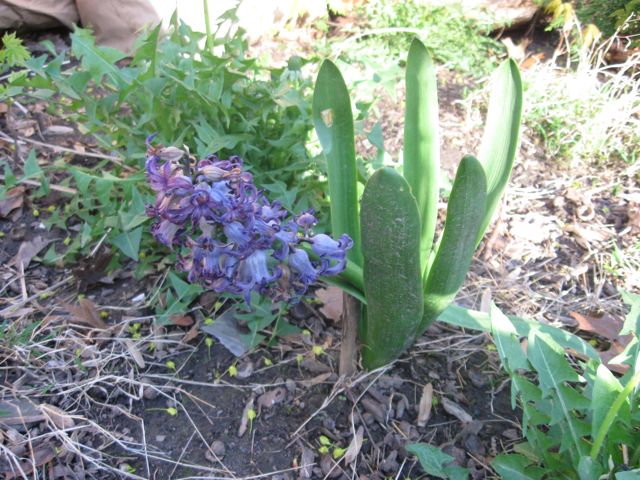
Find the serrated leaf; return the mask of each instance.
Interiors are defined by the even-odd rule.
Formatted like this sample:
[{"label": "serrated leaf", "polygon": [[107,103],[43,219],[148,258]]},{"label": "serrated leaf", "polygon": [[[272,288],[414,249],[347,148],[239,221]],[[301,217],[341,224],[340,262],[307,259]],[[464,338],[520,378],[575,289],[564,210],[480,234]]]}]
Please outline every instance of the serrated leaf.
[{"label": "serrated leaf", "polygon": [[519,136],[522,108],[522,84],[517,64],[514,60],[508,58],[496,71],[492,79],[491,92],[484,132],[479,152],[478,158],[485,170],[487,181],[487,202],[477,240],[479,244],[490,222],[511,174],[514,160],[519,143]]},{"label": "serrated leaf", "polygon": [[124,82],[121,71],[115,66],[116,62],[126,57],[126,54],[113,48],[96,46],[94,37],[90,30],[76,27],[71,36],[72,42],[72,51],[75,56],[81,60],[83,67],[91,73],[94,80],[99,80],[104,76],[108,76],[117,86],[122,86]]},{"label": "serrated leaf", "polygon": [[437,219],[439,193],[438,180],[440,173],[440,156],[437,86],[436,72],[433,60],[420,40],[416,38],[412,41],[408,54],[406,72],[406,96],[403,163],[403,174],[409,183],[417,202],[422,224],[421,233],[421,264],[424,272],[432,247]]},{"label": "serrated leaf", "polygon": [[516,329],[511,322],[498,308],[495,304],[491,304],[490,314],[491,324],[491,332],[502,362],[509,373],[519,369],[528,369],[528,363],[525,355],[522,349]]},{"label": "serrated leaf", "polygon": [[23,170],[24,178],[31,178],[41,176],[43,172],[38,163],[35,149],[31,149],[25,161]]},{"label": "serrated leaf", "polygon": [[630,308],[630,312],[626,315],[624,324],[620,334],[622,336],[633,332],[636,336],[640,334],[640,295],[628,291],[622,290],[620,292],[623,300]]},{"label": "serrated leaf", "polygon": [[423,300],[420,260],[420,220],[417,205],[406,180],[392,168],[382,168],[372,175],[368,182],[362,197],[361,212],[361,221],[364,289],[367,300],[367,332],[361,333],[363,364],[369,370],[385,365],[396,358],[413,343],[417,329],[422,318]]},{"label": "serrated leaf", "polygon": [[112,239],[112,244],[119,248],[122,253],[135,261],[139,261],[139,250],[142,233],[142,226],[133,230],[127,232],[123,232]]},{"label": "serrated leaf", "polygon": [[423,319],[419,329],[419,334],[425,331],[429,324],[436,320],[454,298],[466,275],[476,247],[476,239],[486,202],[486,182],[483,168],[475,157],[465,156],[459,165],[447,208],[447,216],[441,241],[425,282],[425,305]]},{"label": "serrated leaf", "polygon": [[553,400],[552,403],[551,417],[549,423],[550,425],[554,425],[564,419],[564,408],[567,408],[572,411],[582,411],[588,409],[590,406],[590,401],[585,397],[573,388],[561,383],[558,387],[558,395],[562,397],[562,402]]},{"label": "serrated leaf", "polygon": [[537,372],[542,390],[544,395],[553,397],[554,407],[560,409],[564,421],[563,426],[566,430],[569,440],[577,452],[584,456],[586,450],[572,412],[573,398],[566,396],[566,391],[562,389],[564,381],[571,381],[575,382],[579,380],[578,374],[573,369],[566,359],[564,351],[550,336],[533,329],[528,336],[528,354],[529,360]]},{"label": "serrated leaf", "polygon": [[532,466],[532,461],[523,455],[517,454],[505,454],[496,456],[491,463],[491,467],[500,475],[502,479],[509,480],[540,480],[544,474],[544,469],[537,466]]},{"label": "serrated leaf", "polygon": [[431,445],[424,443],[407,444],[405,448],[408,453],[416,456],[421,466],[426,473],[433,476],[446,479],[448,477],[444,469],[447,464],[451,463],[454,459],[440,450],[440,449]]},{"label": "serrated leaf", "polygon": [[362,265],[362,258],[360,250],[360,225],[358,215],[357,174],[356,167],[353,118],[348,90],[338,68],[330,60],[324,60],[316,80],[313,97],[313,123],[327,161],[327,169],[329,185],[332,233],[336,236],[346,233],[354,240],[354,246],[348,253],[348,258],[358,265]]}]

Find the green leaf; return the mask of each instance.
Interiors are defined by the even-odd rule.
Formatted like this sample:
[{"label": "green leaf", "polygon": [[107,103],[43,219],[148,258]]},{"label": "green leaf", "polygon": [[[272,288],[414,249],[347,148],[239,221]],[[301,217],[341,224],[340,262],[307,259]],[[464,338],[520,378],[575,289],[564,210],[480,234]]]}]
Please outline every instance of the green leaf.
[{"label": "green leaf", "polygon": [[362,355],[365,368],[372,369],[385,365],[396,358],[413,343],[417,329],[422,318],[423,300],[420,260],[420,220],[417,205],[406,180],[392,168],[383,168],[373,174],[366,185],[362,198],[361,213],[362,246],[364,260],[363,271],[365,296],[367,300],[367,328],[361,340],[363,344]]},{"label": "green leaf", "polygon": [[358,216],[357,173],[356,168],[353,119],[349,94],[339,69],[330,61],[325,59],[320,69],[316,82],[313,97],[313,122],[327,162],[330,200],[332,233],[335,237],[346,233],[354,240],[354,246],[348,253],[348,258],[358,265],[362,265],[362,258],[360,250],[360,226]]},{"label": "green leaf", "polygon": [[620,472],[616,473],[615,478],[617,480],[640,480],[640,469],[635,469],[633,470],[624,472]]},{"label": "green leaf", "polygon": [[425,306],[423,319],[418,334],[422,333],[445,309],[453,300],[465,277],[476,247],[476,240],[486,203],[486,182],[483,168],[475,157],[465,156],[459,165],[447,208],[447,216],[441,241],[425,282]]},{"label": "green leaf", "polygon": [[514,372],[515,370],[528,368],[528,363],[525,355],[522,349],[516,329],[508,318],[492,302],[490,311],[491,331],[493,338],[502,362],[508,372]]},{"label": "green leaf", "polygon": [[36,153],[36,149],[31,149],[25,162],[23,171],[25,179],[31,178],[39,176],[43,174],[43,172],[39,165],[37,161]]},{"label": "green leaf", "polygon": [[81,60],[83,67],[91,73],[94,80],[101,80],[104,75],[108,77],[117,85],[122,87],[125,83],[121,71],[116,67],[116,62],[126,57],[126,54],[113,48],[96,46],[94,37],[90,30],[76,27],[71,36],[72,42],[72,53]]},{"label": "green leaf", "polygon": [[633,333],[637,336],[640,335],[640,295],[628,291],[622,290],[620,291],[624,303],[630,307],[630,311],[626,316],[624,325],[620,333],[621,336],[626,334]]},{"label": "green leaf", "polygon": [[578,472],[580,480],[598,480],[603,473],[602,467],[589,456],[585,456],[580,458],[578,465]]},{"label": "green leaf", "polygon": [[499,474],[502,479],[509,480],[540,480],[544,474],[544,469],[536,466],[532,466],[532,461],[523,455],[517,454],[505,454],[496,456],[491,463],[491,467]]},{"label": "green leaf", "polygon": [[585,447],[572,411],[575,406],[575,397],[571,396],[562,388],[565,381],[575,382],[579,380],[579,376],[573,369],[565,357],[564,350],[548,335],[532,328],[528,338],[528,354],[529,360],[537,372],[541,388],[545,397],[551,397],[553,401],[553,409],[558,408],[565,421],[562,428],[567,428],[566,433],[576,452],[581,455],[585,455]]},{"label": "green leaf", "polygon": [[519,145],[519,133],[522,109],[522,83],[516,62],[509,58],[497,69],[492,80],[492,91],[490,99],[483,137],[479,151],[478,158],[485,170],[487,181],[487,202],[486,207],[478,234],[477,243],[482,239],[509,179],[517,149]]},{"label": "green leaf", "polygon": [[437,219],[439,192],[438,181],[440,170],[438,127],[439,123],[438,116],[437,82],[434,62],[422,43],[415,37],[409,51],[406,70],[406,103],[404,137],[403,173],[410,185],[417,202],[422,221],[421,238],[421,263],[423,271],[432,248]]},{"label": "green leaf", "polygon": [[[620,383],[607,367],[601,364],[597,368],[595,381],[594,383],[591,402],[592,416],[592,430],[591,434],[594,439],[597,435],[597,433],[601,426],[614,401],[623,388]],[[626,416],[628,417],[629,412],[627,408]]]},{"label": "green leaf", "polygon": [[135,261],[138,261],[139,247],[142,234],[142,226],[133,230],[127,232],[123,232],[112,239],[112,243],[120,249],[122,253],[129,257]]},{"label": "green leaf", "polygon": [[454,459],[440,450],[441,449],[425,443],[415,443],[413,444],[408,444],[405,448],[407,452],[416,456],[421,466],[426,473],[435,477],[447,479],[448,475],[444,470],[447,464],[451,463]]}]

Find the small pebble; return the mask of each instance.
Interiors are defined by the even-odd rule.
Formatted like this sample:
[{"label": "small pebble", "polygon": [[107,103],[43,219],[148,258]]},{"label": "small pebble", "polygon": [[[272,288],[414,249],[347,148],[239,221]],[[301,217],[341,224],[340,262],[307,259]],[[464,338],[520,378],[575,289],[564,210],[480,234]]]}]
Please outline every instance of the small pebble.
[{"label": "small pebble", "polygon": [[166,437],[166,435],[156,435],[155,439],[156,439],[157,442],[162,443],[165,441]]}]

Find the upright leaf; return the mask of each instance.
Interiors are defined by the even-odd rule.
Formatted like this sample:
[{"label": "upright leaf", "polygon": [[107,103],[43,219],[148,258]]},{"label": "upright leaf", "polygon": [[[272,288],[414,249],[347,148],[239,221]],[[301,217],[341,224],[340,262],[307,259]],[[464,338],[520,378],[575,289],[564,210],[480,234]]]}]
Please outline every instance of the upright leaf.
[{"label": "upright leaf", "polygon": [[625,335],[633,332],[636,336],[640,335],[640,295],[627,291],[621,289],[621,295],[624,302],[626,304],[630,307],[630,311],[626,316],[622,331],[621,330],[620,335]]},{"label": "upright leaf", "polygon": [[98,81],[105,75],[113,81],[116,85],[121,86],[124,84],[124,78],[121,72],[114,63],[126,57],[125,53],[112,48],[96,46],[95,39],[89,29],[76,28],[74,32],[71,36],[72,40],[72,51],[75,56],[81,60],[83,67],[91,73],[94,80]]},{"label": "upright leaf", "polygon": [[[592,407],[592,437],[595,438],[607,414],[616,398],[623,388],[620,383],[607,367],[601,364],[597,369],[592,395],[591,403]],[[629,412],[627,408],[626,417],[628,418]]]},{"label": "upright leaf", "polygon": [[482,166],[474,157],[465,156],[460,163],[449,199],[446,222],[438,250],[425,282],[425,303],[424,314],[419,333],[425,330],[453,300],[464,279],[472,259],[481,222],[486,203],[486,180]]},{"label": "upright leaf", "polygon": [[417,201],[422,223],[420,248],[421,252],[421,264],[424,269],[432,247],[437,218],[437,207],[439,195],[438,179],[440,172],[438,121],[437,81],[434,62],[422,43],[417,38],[412,41],[408,56],[406,71],[406,102],[404,136],[403,173],[408,182]]},{"label": "upright leaf", "polygon": [[477,241],[479,243],[490,222],[499,202],[510,176],[516,152],[519,145],[519,132],[522,109],[522,84],[517,64],[510,58],[502,64],[495,73],[492,82],[492,91],[489,104],[483,137],[478,157],[485,170],[487,181],[487,203]]},{"label": "upright leaf", "polygon": [[420,219],[416,202],[405,179],[392,168],[383,168],[374,173],[368,182],[362,197],[361,215],[362,245],[364,261],[363,270],[365,295],[367,299],[367,323],[366,330],[361,339],[363,346],[362,353],[364,366],[369,369],[380,367],[395,359],[412,344],[422,317],[423,299],[420,260]]},{"label": "upright leaf", "polygon": [[358,215],[357,175],[355,157],[354,130],[350,99],[346,85],[337,67],[330,60],[324,60],[317,78],[313,98],[313,122],[327,161],[330,201],[332,233],[336,236],[346,233],[350,235],[354,242],[354,246],[348,253],[348,259],[362,266],[362,258],[360,250],[360,231]]}]

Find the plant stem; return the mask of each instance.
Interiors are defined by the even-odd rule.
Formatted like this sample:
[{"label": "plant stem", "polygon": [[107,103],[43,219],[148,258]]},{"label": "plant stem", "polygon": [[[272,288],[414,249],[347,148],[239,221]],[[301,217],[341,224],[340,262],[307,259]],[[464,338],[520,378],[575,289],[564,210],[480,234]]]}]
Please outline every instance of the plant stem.
[{"label": "plant stem", "polygon": [[206,36],[205,48],[210,51],[213,47],[213,38],[211,30],[210,21],[210,16],[209,9],[208,0],[203,0],[204,16]]},{"label": "plant stem", "polygon": [[595,461],[601,448],[607,434],[613,422],[624,402],[640,381],[640,371],[633,376],[616,398],[606,416],[595,438],[590,454],[591,458]]}]

